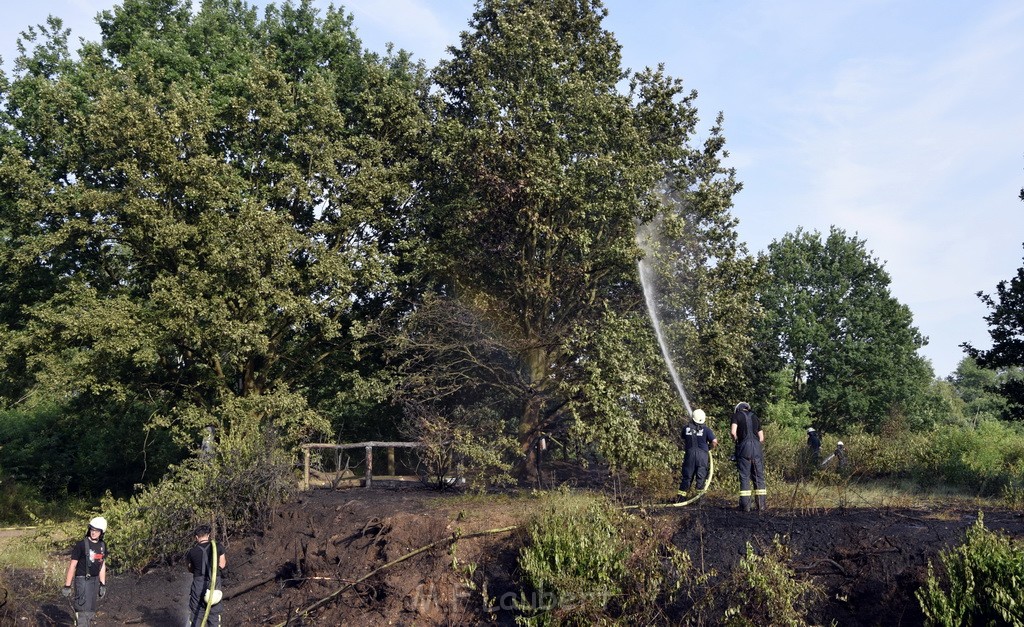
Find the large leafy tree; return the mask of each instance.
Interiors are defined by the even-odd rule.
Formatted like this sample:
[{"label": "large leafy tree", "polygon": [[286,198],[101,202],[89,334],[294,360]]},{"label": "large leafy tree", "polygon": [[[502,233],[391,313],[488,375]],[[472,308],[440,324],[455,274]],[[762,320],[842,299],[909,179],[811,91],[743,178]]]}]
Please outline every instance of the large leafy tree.
[{"label": "large leafy tree", "polygon": [[[625,397],[615,400],[615,415],[593,409],[610,403],[588,402],[587,392],[609,389],[594,378],[604,375],[597,345],[614,336],[657,353],[647,326],[634,327],[643,337],[622,334],[621,315],[639,317],[640,296],[636,275],[635,225],[651,218],[661,205],[655,187],[671,167],[684,158],[695,119],[692,103],[683,97],[681,83],[653,69],[630,75],[621,68],[620,44],[601,25],[606,11],[598,0],[483,0],[450,58],[435,69],[438,114],[434,158],[435,173],[429,184],[432,211],[425,216],[425,230],[431,235],[439,293],[461,304],[501,346],[502,359],[488,361],[486,367],[504,383],[503,403],[525,452],[538,435],[574,423],[593,436],[601,420],[621,421],[620,429],[603,429],[603,433],[646,430],[654,437],[666,427],[664,413]],[[438,368],[459,369],[470,360],[433,361]],[[640,405],[648,412],[646,419],[628,408]]]},{"label": "large leafy tree", "polygon": [[[994,296],[979,291],[977,295],[991,312],[985,318],[989,325],[989,334],[992,340],[992,347],[987,350],[977,349],[969,343],[961,344],[964,349],[981,367],[996,370],[1001,373],[998,388],[1007,402],[1006,415],[1017,420],[1024,419],[1024,377],[1018,376],[1020,369],[1024,367],[1024,264],[1013,278],[999,282]],[[1018,196],[1024,202],[1024,187]]]},{"label": "large leafy tree", "polygon": [[[979,291],[978,296],[991,312],[984,318],[988,323],[992,346],[989,350],[978,349],[966,342],[962,345],[967,353],[982,367],[1004,372],[1024,368],[1024,265],[1013,278],[998,282],[994,296]],[[1006,376],[999,383],[999,390],[1008,402],[1007,415],[1016,420],[1024,419],[1024,377]]]},{"label": "large leafy tree", "polygon": [[976,360],[968,356],[963,358],[953,373],[947,378],[964,405],[964,414],[975,423],[986,419],[1005,418],[1009,416],[1007,409],[1008,399],[1000,392],[1007,382],[1024,378],[1024,372],[1020,367],[996,368],[981,367]]},{"label": "large leafy tree", "polygon": [[906,420],[932,377],[930,366],[916,351],[927,342],[913,324],[910,309],[898,302],[889,292],[890,279],[882,263],[870,255],[863,241],[833,227],[826,238],[817,232],[797,231],[769,244],[766,261],[769,277],[759,297],[766,315],[763,333],[764,351],[775,361],[773,370],[789,372],[793,400],[809,403],[815,422],[830,430],[843,430],[857,423],[876,430],[889,419]]},{"label": "large leafy tree", "polygon": [[0,230],[5,244],[0,264],[0,330],[3,334],[4,390],[6,397],[60,399],[69,404],[145,403],[160,423],[188,436],[210,423],[249,441],[271,432],[294,441],[331,427],[312,406],[337,394],[339,373],[357,369],[354,339],[363,320],[375,318],[392,301],[405,240],[404,212],[415,195],[413,173],[426,118],[422,100],[426,73],[402,54],[383,59],[363,53],[348,16],[332,8],[322,15],[307,1],[268,8],[263,19],[239,0],[207,0],[195,15],[186,1],[130,0],[99,17],[103,41],[86,44],[73,62],[59,20],[28,34],[12,82],[5,82],[0,167]]}]

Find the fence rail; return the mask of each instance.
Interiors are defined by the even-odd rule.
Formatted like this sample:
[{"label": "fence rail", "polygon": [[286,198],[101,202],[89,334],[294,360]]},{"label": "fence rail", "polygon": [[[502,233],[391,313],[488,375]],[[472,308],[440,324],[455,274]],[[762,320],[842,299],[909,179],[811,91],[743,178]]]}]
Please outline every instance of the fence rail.
[{"label": "fence rail", "polygon": [[309,490],[310,480],[310,467],[311,451],[315,449],[341,450],[346,449],[365,449],[366,468],[364,478],[364,487],[370,488],[373,480],[373,447],[387,448],[387,456],[388,474],[376,477],[380,480],[407,481],[420,480],[417,475],[396,475],[395,448],[417,448],[423,445],[418,442],[404,442],[370,441],[357,443],[343,444],[321,443],[311,443],[302,445],[304,460],[304,469],[302,489]]}]

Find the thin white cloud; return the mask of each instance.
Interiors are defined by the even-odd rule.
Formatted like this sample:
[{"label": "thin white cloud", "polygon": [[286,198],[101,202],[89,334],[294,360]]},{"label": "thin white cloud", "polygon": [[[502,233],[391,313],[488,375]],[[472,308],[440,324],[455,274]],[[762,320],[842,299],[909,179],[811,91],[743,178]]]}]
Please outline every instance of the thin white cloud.
[{"label": "thin white cloud", "polygon": [[[769,142],[741,146],[738,151],[749,168],[738,173],[749,185],[736,204],[742,228],[744,212],[758,211],[755,238],[777,238],[799,226],[824,232],[833,223],[867,241],[867,247],[884,262],[893,278],[893,295],[912,308],[915,320],[933,344],[925,350],[940,375],[949,373],[964,353],[956,346],[965,340],[984,345],[986,338],[985,311],[974,292],[991,291],[999,280],[1011,277],[1021,261],[1024,209],[1016,195],[1022,184],[1024,113],[1015,94],[1024,78],[1024,45],[1020,37],[1024,8],[1013,3],[989,4],[956,16],[958,23],[945,25],[952,36],[945,40],[916,30],[935,26],[907,23],[898,32],[867,33],[870,44],[850,40],[849,31],[862,32],[843,22],[863,23],[871,13],[889,9],[879,4],[865,13],[809,12],[812,23],[810,36],[792,32],[792,13],[805,3],[784,4],[782,12],[761,15],[758,36],[749,40],[764,47],[763,36],[780,38],[778,49],[765,48],[765,57],[750,61],[762,97],[753,104],[760,109],[758,138]],[[884,14],[873,14],[874,23],[883,24]],[[744,133],[737,139],[741,143],[756,133]],[[738,109],[752,107],[741,100]]]}]

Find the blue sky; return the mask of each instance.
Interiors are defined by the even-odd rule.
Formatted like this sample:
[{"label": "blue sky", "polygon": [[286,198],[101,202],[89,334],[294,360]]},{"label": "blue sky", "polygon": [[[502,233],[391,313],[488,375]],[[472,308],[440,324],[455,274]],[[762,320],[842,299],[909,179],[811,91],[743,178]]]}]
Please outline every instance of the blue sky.
[{"label": "blue sky", "polygon": [[[798,227],[825,233],[832,224],[862,239],[892,275],[892,295],[912,309],[916,324],[931,341],[923,350],[939,377],[948,375],[962,358],[961,341],[988,348],[986,309],[974,294],[994,292],[997,281],[1011,278],[1024,262],[1024,204],[1016,197],[1024,183],[1024,107],[1019,93],[1024,80],[1024,4],[1016,0],[851,0],[847,2],[792,0],[714,2],[710,0],[604,0],[609,13],[605,23],[623,46],[624,65],[636,70],[664,62],[666,71],[696,91],[704,129],[722,110],[731,160],[745,186],[734,205],[741,237],[754,252]],[[473,0],[355,0],[337,3],[351,13],[365,48],[380,51],[391,41],[433,65],[466,27],[474,6]],[[76,38],[99,39],[94,15],[115,5],[114,0],[43,0],[6,7],[0,30],[0,53],[9,72],[18,32],[51,14],[61,17]]]}]

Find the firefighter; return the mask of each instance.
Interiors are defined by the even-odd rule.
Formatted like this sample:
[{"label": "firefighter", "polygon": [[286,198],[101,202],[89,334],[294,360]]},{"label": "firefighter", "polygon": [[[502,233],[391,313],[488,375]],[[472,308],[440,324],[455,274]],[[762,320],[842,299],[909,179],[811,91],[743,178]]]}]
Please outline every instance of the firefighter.
[{"label": "firefighter", "polygon": [[816,468],[820,462],[820,450],[822,444],[820,434],[812,427],[807,427],[807,444],[813,464]]},{"label": "firefighter", "polygon": [[189,616],[187,626],[192,627],[220,627],[222,608],[219,572],[227,568],[225,553],[218,549],[216,542],[211,539],[211,525],[201,524],[194,530],[195,544],[186,555],[186,568],[193,576],[189,599]]},{"label": "firefighter", "polygon": [[764,469],[763,448],[764,434],[758,417],[746,402],[740,402],[735,408],[731,421],[731,436],[736,444],[736,461],[740,483],[740,509],[749,512],[752,508],[752,496],[758,510],[762,511],[766,509],[766,483]]},{"label": "firefighter", "polygon": [[697,489],[703,491],[706,487],[709,472],[710,458],[710,451],[717,447],[718,441],[710,427],[706,426],[706,415],[703,410],[698,409],[693,412],[692,418],[683,429],[685,451],[678,500],[684,500],[693,480],[696,479]]},{"label": "firefighter", "polygon": [[77,627],[86,627],[92,623],[98,608],[98,600],[106,595],[106,566],[107,548],[103,538],[107,527],[107,520],[102,517],[94,517],[89,521],[85,538],[75,544],[71,554],[71,560],[66,572],[63,596],[73,599]]}]

